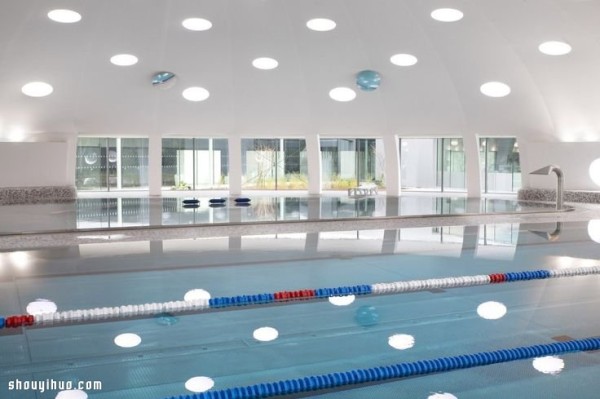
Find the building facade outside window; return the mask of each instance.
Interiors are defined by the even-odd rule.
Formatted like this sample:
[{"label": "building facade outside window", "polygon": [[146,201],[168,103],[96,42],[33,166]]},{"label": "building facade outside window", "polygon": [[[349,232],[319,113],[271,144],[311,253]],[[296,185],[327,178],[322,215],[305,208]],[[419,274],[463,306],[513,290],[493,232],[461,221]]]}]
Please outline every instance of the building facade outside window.
[{"label": "building facade outside window", "polygon": [[306,152],[306,141],[302,139],[276,139],[242,139],[242,188],[260,190],[304,190],[308,188],[308,170]]},{"label": "building facade outside window", "polygon": [[325,190],[343,190],[368,184],[375,185],[379,188],[385,188],[385,159],[382,139],[328,139],[320,139],[322,187]]},{"label": "building facade outside window", "polygon": [[513,193],[518,191],[521,187],[521,172],[519,150],[516,138],[480,138],[479,142],[480,160],[480,174],[482,191],[485,193]]},{"label": "building facade outside window", "polygon": [[148,138],[106,138],[80,137],[78,141],[76,159],[76,186],[78,190],[96,190],[103,191],[129,189],[148,189]]},{"label": "building facade outside window", "polygon": [[162,188],[166,190],[170,189],[177,190],[228,189],[228,172],[229,156],[227,139],[203,138],[167,138],[162,140]]},{"label": "building facade outside window", "polygon": [[463,142],[463,138],[400,138],[401,187],[403,190],[428,191],[451,191],[462,192],[466,191],[466,163]]}]

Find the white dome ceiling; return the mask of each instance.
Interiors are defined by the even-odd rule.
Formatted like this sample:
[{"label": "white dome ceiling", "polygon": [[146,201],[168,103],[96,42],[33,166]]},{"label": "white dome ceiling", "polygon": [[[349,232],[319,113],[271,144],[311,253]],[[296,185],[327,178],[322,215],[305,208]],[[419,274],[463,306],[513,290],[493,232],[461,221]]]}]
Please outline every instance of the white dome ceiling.
[{"label": "white dome ceiling", "polygon": [[[72,0],[24,0],[5,2],[0,21],[0,141],[32,133],[58,133],[100,135],[206,135],[217,136],[302,135],[316,133],[328,135],[363,136],[394,134],[418,136],[474,134],[519,136],[535,140],[586,141],[600,140],[600,28],[600,1],[572,0],[226,0],[215,1],[185,0],[122,0],[118,2]],[[370,92],[361,91],[355,84],[356,73],[367,68],[381,73],[381,88]],[[38,81],[51,84],[53,94],[39,98],[26,97],[20,90],[25,84]],[[83,17],[79,22],[63,24],[48,19],[48,11],[65,8],[77,11]],[[498,81],[510,86],[510,95],[498,98],[485,97],[480,90],[481,84]],[[546,41],[562,41],[573,47],[570,53],[560,56],[545,55],[537,48]],[[173,87],[162,90],[151,85],[151,77],[158,71],[174,71],[178,79]],[[458,22],[439,22],[430,17],[432,10],[452,7],[464,13]],[[335,87],[351,87],[358,93],[355,100],[347,102],[332,101],[328,93]],[[305,24],[312,18],[327,18],[336,22],[335,30],[323,32],[309,30]],[[205,101],[189,102],[181,94],[188,87],[203,87],[211,94]],[[209,30],[191,31],[181,25],[186,18],[203,18],[213,23]],[[412,54],[419,60],[414,66],[396,66],[389,61],[394,54]],[[130,66],[114,66],[109,60],[116,54],[134,54],[139,62]],[[277,68],[264,70],[253,67],[252,61],[263,56],[277,60]]]}]

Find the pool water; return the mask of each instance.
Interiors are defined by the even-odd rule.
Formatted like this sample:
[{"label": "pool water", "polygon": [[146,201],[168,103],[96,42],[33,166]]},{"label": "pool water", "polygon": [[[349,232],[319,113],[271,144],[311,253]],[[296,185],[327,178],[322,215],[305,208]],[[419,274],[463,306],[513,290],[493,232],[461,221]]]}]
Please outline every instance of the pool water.
[{"label": "pool water", "polygon": [[[600,326],[598,317],[600,277],[592,275],[468,287],[440,289],[381,296],[359,296],[346,306],[336,306],[325,300],[303,301],[276,305],[239,307],[189,314],[58,326],[0,330],[0,398],[54,398],[58,392],[7,391],[9,381],[22,380],[102,381],[102,390],[86,392],[93,399],[158,399],[191,393],[184,385],[191,377],[211,377],[215,390],[349,370],[596,336]],[[182,300],[188,291],[202,288],[215,297],[282,291],[546,269],[598,266],[600,245],[589,236],[587,222],[563,222],[558,237],[547,238],[539,232],[556,232],[555,224],[507,224],[317,233],[315,237],[303,233],[193,239],[109,243],[0,252],[0,315],[24,314],[27,304],[39,298],[50,299],[62,310]],[[528,360],[446,372],[337,390],[305,393],[306,397],[341,398],[427,398],[447,392],[458,398],[596,398],[600,351],[559,355],[565,368],[552,374],[539,372]],[[507,313],[496,319],[483,318],[477,308],[489,302],[503,304]],[[125,349],[114,344],[114,338],[127,332],[141,337],[140,345]],[[277,339],[262,343],[252,336],[261,326],[277,329]],[[402,350],[389,345],[390,337],[401,335]]]},{"label": "pool water", "polygon": [[405,196],[401,197],[367,197],[363,198],[339,197],[252,197],[250,203],[241,205],[228,198],[224,204],[209,204],[210,198],[198,198],[198,207],[191,207],[183,202],[186,198],[81,198],[72,203],[25,205],[9,205],[0,207],[0,218],[5,222],[0,225],[0,235],[28,232],[53,232],[95,229],[128,228],[238,223],[286,221],[340,220],[342,219],[410,216],[423,215],[457,215],[485,213],[529,213],[553,211],[555,205],[507,199],[468,199],[464,197]]}]

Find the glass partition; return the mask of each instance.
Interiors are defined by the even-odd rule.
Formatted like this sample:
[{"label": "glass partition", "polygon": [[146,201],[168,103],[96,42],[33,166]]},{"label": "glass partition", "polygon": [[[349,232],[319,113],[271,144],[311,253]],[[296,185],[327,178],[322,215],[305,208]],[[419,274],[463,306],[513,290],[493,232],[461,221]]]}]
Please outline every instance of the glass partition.
[{"label": "glass partition", "polygon": [[382,139],[321,139],[320,143],[322,166],[322,188],[326,190],[341,190],[371,184],[381,188],[385,188],[385,159]]},{"label": "glass partition", "polygon": [[480,157],[481,185],[484,193],[510,193],[518,191],[521,187],[521,171],[518,144],[516,138],[481,138],[479,147],[480,151]]},{"label": "glass partition", "polygon": [[184,190],[215,189],[226,189],[228,185],[228,144],[227,139],[193,138],[162,139],[162,183],[163,189]]},{"label": "glass partition", "polygon": [[306,143],[304,139],[242,139],[242,187],[246,189],[269,190],[285,190],[308,189],[308,179],[306,149]]},{"label": "glass partition", "polygon": [[142,189],[148,187],[148,138],[104,138],[82,137],[78,139],[76,162],[76,186],[78,190],[99,190],[103,191],[125,189]]},{"label": "glass partition", "polygon": [[442,191],[465,191],[466,186],[465,163],[465,156],[462,138],[401,138],[400,143],[401,187],[405,190]]}]

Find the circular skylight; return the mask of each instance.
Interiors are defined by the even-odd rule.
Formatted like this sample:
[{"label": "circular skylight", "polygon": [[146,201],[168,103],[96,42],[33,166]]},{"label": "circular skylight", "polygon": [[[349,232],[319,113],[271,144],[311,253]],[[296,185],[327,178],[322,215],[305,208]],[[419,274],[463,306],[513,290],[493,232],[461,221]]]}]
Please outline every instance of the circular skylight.
[{"label": "circular skylight", "polygon": [[119,54],[111,57],[110,62],[115,65],[120,66],[130,66],[135,64],[138,62],[138,58],[134,55],[128,54]]},{"label": "circular skylight", "polygon": [[203,289],[193,289],[189,291],[184,295],[184,301],[190,301],[206,299],[207,300],[211,298],[211,294],[207,291]]},{"label": "circular skylight", "polygon": [[410,66],[415,65],[418,61],[417,57],[413,55],[409,54],[396,54],[390,57],[390,62],[395,65],[400,66]]},{"label": "circular skylight", "polygon": [[115,345],[116,345],[123,348],[131,348],[139,345],[142,341],[140,336],[136,334],[130,333],[125,333],[117,336],[114,340]]},{"label": "circular skylight", "polygon": [[335,29],[336,25],[335,21],[331,20],[332,19],[320,18],[316,18],[308,21],[307,20],[306,26],[310,29],[314,31],[324,32],[325,31],[331,31],[331,30]]},{"label": "circular skylight", "polygon": [[189,87],[182,92],[182,95],[186,100],[196,102],[207,100],[210,95],[209,91],[207,89],[200,87]]},{"label": "circular skylight", "polygon": [[428,399],[458,399],[456,396],[450,393],[443,393],[439,392],[441,393],[432,393],[429,397],[428,395]]},{"label": "circular skylight", "polygon": [[348,295],[344,296],[333,296],[328,298],[328,301],[332,304],[336,306],[345,306],[349,305],[355,301],[355,295]]},{"label": "circular skylight", "polygon": [[29,303],[26,308],[27,313],[31,315],[37,315],[45,313],[53,313],[57,311],[57,304],[47,299],[41,299],[41,298]]},{"label": "circular skylight", "polygon": [[189,18],[182,21],[182,26],[187,29],[189,30],[196,31],[205,31],[211,29],[212,25],[212,24],[209,20],[201,18]]},{"label": "circular skylight", "polygon": [[434,19],[441,22],[453,22],[458,21],[462,19],[464,15],[460,10],[449,8],[441,8],[433,11],[432,10],[431,17]]},{"label": "circular skylight", "polygon": [[44,97],[49,95],[53,92],[53,88],[50,84],[43,82],[37,81],[35,82],[31,82],[24,85],[21,90],[23,94],[32,97]]},{"label": "circular skylight", "polygon": [[538,50],[544,54],[549,55],[556,56],[565,55],[571,52],[572,49],[570,45],[564,42],[556,41],[548,41],[539,45]]},{"label": "circular skylight", "polygon": [[485,319],[492,320],[500,319],[507,313],[507,309],[505,305],[501,303],[493,301],[488,301],[490,302],[485,302],[481,304],[477,307],[477,312],[479,316]]},{"label": "circular skylight", "polygon": [[253,59],[252,64],[255,68],[263,70],[269,70],[277,68],[278,64],[278,61],[272,58],[266,57],[260,57],[260,58]]},{"label": "circular skylight", "polygon": [[192,392],[198,393],[207,391],[211,389],[214,385],[214,380],[208,377],[204,376],[197,376],[190,379],[186,381],[185,386],[186,389]]},{"label": "circular skylight", "polygon": [[78,12],[72,10],[66,9],[56,9],[51,11],[47,13],[48,18],[56,22],[63,23],[74,23],[80,21],[82,17]]},{"label": "circular skylight", "polygon": [[395,349],[402,350],[409,349],[413,347],[415,343],[415,339],[412,335],[404,334],[396,334],[388,337],[388,345]]},{"label": "circular skylight", "polygon": [[279,332],[278,334],[278,330],[272,327],[262,327],[255,330],[254,329],[253,335],[254,339],[259,340],[257,341],[265,342],[272,341],[278,338]]},{"label": "circular skylight", "polygon": [[332,89],[329,93],[329,95],[333,100],[341,102],[348,102],[354,100],[356,97],[356,92],[353,90],[349,88],[345,87],[339,87]]},{"label": "circular skylight", "polygon": [[58,392],[58,393],[55,397],[55,399],[87,399],[88,397],[87,393],[85,391],[79,390],[65,390]]},{"label": "circular skylight", "polygon": [[511,91],[510,87],[506,84],[501,82],[494,81],[488,82],[481,85],[480,89],[481,93],[489,97],[504,97],[508,95]]},{"label": "circular skylight", "polygon": [[533,367],[538,371],[545,374],[557,374],[561,372],[565,367],[564,360],[556,356],[546,356],[539,358],[535,358],[532,363]]}]

